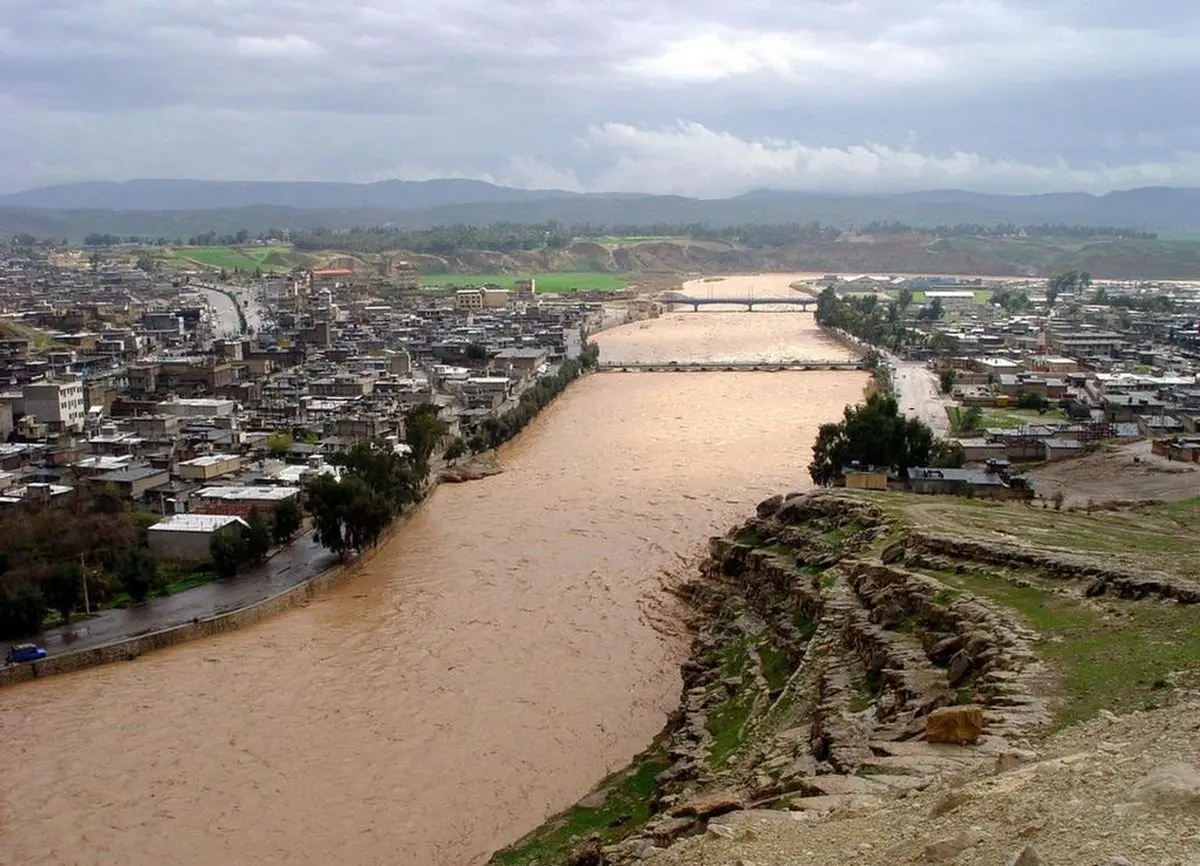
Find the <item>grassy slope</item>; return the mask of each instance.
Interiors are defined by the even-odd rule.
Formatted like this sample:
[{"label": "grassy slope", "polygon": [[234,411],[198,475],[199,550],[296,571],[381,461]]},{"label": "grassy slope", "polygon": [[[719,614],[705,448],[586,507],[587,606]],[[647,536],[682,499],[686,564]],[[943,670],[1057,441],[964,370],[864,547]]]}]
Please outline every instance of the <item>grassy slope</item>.
[{"label": "grassy slope", "polygon": [[[1101,708],[1121,712],[1156,705],[1172,671],[1200,678],[1200,608],[1159,601],[1085,600],[1068,585],[1032,571],[983,570],[960,574],[937,573],[932,576],[1015,610],[1029,625],[1044,636],[1037,652],[1056,673],[1061,688],[1056,721],[1062,727],[1094,716]],[[944,533],[960,533],[965,537],[1015,542],[1030,548],[1086,555],[1101,563],[1137,570],[1171,573],[1194,581],[1200,579],[1200,498],[1117,513],[1058,512],[1024,505],[957,498],[888,494],[881,497],[893,508],[903,508],[903,520]]]},{"label": "grassy slope", "polygon": [[241,247],[176,247],[168,260],[169,264],[185,268],[197,266],[225,269],[232,272],[235,268],[244,271],[259,269],[265,272],[287,271],[309,263],[310,257],[293,251],[291,247],[282,245],[266,247],[247,246]]},{"label": "grassy slope", "polygon": [[9,320],[0,320],[0,338],[24,338],[29,340],[31,348],[39,351],[48,349],[57,345],[50,333],[32,327],[21,323]]}]

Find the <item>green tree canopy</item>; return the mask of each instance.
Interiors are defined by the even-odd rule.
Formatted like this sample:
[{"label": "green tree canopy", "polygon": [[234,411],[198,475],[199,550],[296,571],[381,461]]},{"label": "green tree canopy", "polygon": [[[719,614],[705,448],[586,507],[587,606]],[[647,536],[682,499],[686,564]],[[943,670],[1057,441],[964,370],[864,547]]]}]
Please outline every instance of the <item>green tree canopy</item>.
[{"label": "green tree canopy", "polygon": [[408,412],[405,417],[405,441],[411,450],[412,465],[422,480],[428,476],[429,461],[448,431],[448,425],[440,417],[440,407],[428,403],[416,407]]},{"label": "green tree canopy", "polygon": [[214,567],[219,575],[226,578],[235,576],[239,571],[246,560],[247,554],[246,542],[240,529],[226,528],[213,534],[210,544],[210,554]]},{"label": "green tree canopy", "polygon": [[252,565],[258,566],[265,560],[271,545],[271,527],[267,520],[257,508],[252,508],[247,521],[247,525],[240,528],[245,547],[245,561]]},{"label": "green tree canopy", "polygon": [[269,436],[266,441],[267,448],[272,456],[277,457],[283,457],[293,445],[293,439],[289,434],[283,431],[277,431]]},{"label": "green tree canopy", "polygon": [[900,414],[896,400],[890,396],[875,392],[864,403],[845,407],[842,422],[824,424],[819,429],[809,473],[815,483],[829,486],[842,476],[843,468],[856,462],[863,466],[886,467],[902,474],[911,466],[931,465],[936,457],[951,461],[958,459],[950,450],[934,448],[937,441],[929,427],[917,419],[906,419]]},{"label": "green tree canopy", "polygon": [[274,540],[278,544],[285,543],[293,537],[302,525],[303,515],[299,504],[293,496],[276,502],[273,512],[273,523],[272,532]]},{"label": "green tree canopy", "polygon": [[118,561],[116,567],[116,575],[122,588],[134,602],[140,602],[147,598],[159,584],[159,576],[156,558],[147,548],[131,548],[124,553]]}]

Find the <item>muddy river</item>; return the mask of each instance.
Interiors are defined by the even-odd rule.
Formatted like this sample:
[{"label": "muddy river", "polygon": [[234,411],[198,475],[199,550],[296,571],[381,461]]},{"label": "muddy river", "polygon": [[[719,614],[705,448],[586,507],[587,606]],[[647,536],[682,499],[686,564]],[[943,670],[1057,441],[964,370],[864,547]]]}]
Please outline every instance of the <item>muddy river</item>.
[{"label": "muddy river", "polygon": [[[773,492],[803,487],[815,428],[861,394],[866,376],[851,372],[602,374],[578,382],[500,455],[505,473],[479,482],[442,486],[355,577],[313,603],[257,626],[112,665],[0,690],[0,864],[413,864],[447,866],[477,864],[569,803],[648,744],[679,696],[678,662],[686,644],[662,582],[693,567],[708,536],[745,515],[749,506]],[[605,332],[599,338],[604,356],[629,360],[784,357],[837,358],[847,354],[817,334],[809,314],[686,311]],[[787,291],[787,276],[725,279],[719,291]]]}]

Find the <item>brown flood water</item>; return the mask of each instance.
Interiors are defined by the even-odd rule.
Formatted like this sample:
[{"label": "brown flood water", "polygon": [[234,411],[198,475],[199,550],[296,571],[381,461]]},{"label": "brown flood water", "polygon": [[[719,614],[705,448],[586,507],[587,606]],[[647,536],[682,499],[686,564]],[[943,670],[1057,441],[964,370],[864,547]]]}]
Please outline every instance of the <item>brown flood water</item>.
[{"label": "brown flood water", "polygon": [[[435,866],[477,864],[569,803],[648,744],[679,697],[678,663],[685,646],[661,580],[692,568],[709,535],[742,518],[752,504],[776,491],[803,488],[815,428],[861,394],[863,373],[594,374],[571,388],[501,455],[505,474],[467,485],[444,485],[352,580],[306,607],[255,627],[100,668],[0,690],[0,864],[417,864]],[[605,354],[635,361],[653,355],[656,338],[699,358],[708,345],[725,357],[757,357],[764,344],[791,357],[833,358],[846,353],[823,341],[806,314],[676,313],[646,327],[636,324],[599,335]]]}]

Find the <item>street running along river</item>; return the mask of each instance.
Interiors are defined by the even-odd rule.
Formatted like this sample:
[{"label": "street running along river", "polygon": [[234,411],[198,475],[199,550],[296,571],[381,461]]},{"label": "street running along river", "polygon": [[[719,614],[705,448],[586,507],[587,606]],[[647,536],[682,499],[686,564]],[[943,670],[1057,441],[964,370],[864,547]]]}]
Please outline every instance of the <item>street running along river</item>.
[{"label": "street running along river", "polygon": [[[803,487],[815,429],[861,395],[866,374],[852,372],[601,374],[577,382],[500,455],[505,473],[482,481],[441,487],[354,578],[307,606],[260,625],[115,664],[5,689],[0,695],[0,864],[413,864],[447,866],[484,863],[492,851],[526,833],[650,743],[679,697],[678,663],[687,646],[662,580],[690,570],[710,535],[723,530],[769,493]],[[683,360],[712,357],[754,358],[765,345],[787,357],[849,357],[815,330],[810,314],[688,311],[600,335],[604,355],[627,360],[649,359],[661,339]],[[732,278],[720,285],[723,294],[745,284]]]}]

